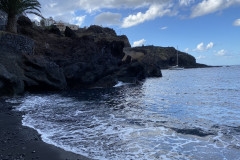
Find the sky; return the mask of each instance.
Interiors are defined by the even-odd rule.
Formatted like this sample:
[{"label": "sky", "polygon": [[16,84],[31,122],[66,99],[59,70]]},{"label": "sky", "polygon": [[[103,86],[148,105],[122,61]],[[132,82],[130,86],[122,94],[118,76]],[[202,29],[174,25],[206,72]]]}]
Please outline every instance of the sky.
[{"label": "sky", "polygon": [[[72,24],[76,24],[82,27],[93,25],[100,25],[106,27],[113,28],[119,35],[126,34],[132,46],[152,45],[166,47],[170,46],[177,48],[181,51],[186,52],[192,55],[196,58],[197,62],[210,65],[240,65],[240,0],[39,0],[42,6],[41,13],[45,18],[52,17],[56,20],[61,20]],[[40,20],[31,14],[30,18]]]}]

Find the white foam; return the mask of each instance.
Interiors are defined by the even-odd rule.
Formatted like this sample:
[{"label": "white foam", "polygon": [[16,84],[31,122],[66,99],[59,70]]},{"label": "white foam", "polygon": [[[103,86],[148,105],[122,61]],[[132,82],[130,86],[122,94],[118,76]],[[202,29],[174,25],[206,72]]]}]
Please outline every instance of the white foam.
[{"label": "white foam", "polygon": [[[140,107],[134,108],[124,103],[124,108],[120,110],[113,110],[102,101],[93,102],[81,101],[71,98],[66,98],[59,95],[53,95],[49,96],[28,96],[19,101],[23,102],[15,109],[26,112],[23,119],[23,125],[33,128],[40,134],[44,142],[54,145],[69,151],[95,159],[125,159],[123,160],[137,159],[141,160],[150,159],[154,160],[161,159],[195,159],[209,153],[214,157],[217,152],[227,152],[229,145],[223,134],[220,132],[216,135],[201,138],[193,135],[185,135],[177,133],[170,128],[171,123],[163,124],[159,121],[169,119],[155,114],[155,111],[149,111]],[[176,119],[172,118],[174,125],[183,125]]]},{"label": "white foam", "polygon": [[119,82],[114,86],[112,87],[119,87],[131,84],[132,83],[125,83],[121,81],[117,81]]}]

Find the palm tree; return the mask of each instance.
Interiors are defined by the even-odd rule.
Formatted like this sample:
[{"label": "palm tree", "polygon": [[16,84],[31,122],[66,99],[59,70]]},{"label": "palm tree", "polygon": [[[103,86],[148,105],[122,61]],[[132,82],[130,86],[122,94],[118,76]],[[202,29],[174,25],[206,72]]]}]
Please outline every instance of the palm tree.
[{"label": "palm tree", "polygon": [[40,13],[41,13],[40,10],[41,6],[38,0],[0,0],[0,10],[4,11],[8,16],[8,20],[6,28],[6,30],[10,32],[17,33],[17,15],[24,13],[22,12],[34,14],[38,16],[42,17]]}]

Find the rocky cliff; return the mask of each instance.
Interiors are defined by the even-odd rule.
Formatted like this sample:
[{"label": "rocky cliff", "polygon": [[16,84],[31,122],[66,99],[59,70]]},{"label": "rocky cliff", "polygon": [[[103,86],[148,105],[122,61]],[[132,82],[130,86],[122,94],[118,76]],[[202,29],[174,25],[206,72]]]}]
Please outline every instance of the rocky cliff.
[{"label": "rocky cliff", "polygon": [[[66,28],[65,32],[60,32],[58,28],[54,27],[43,28],[34,26],[28,18],[21,16],[18,20],[18,34],[13,34],[0,31],[0,95],[11,95],[23,93],[25,91],[45,91],[54,90],[77,89],[93,87],[112,87],[119,81],[133,83],[137,83],[148,77],[162,77],[161,68],[165,68],[176,65],[176,56],[177,50],[172,47],[163,47],[147,46],[131,48],[128,38],[124,35],[118,36],[113,29],[93,25],[88,28],[82,28],[77,31],[73,31],[69,28]],[[206,67],[205,65],[197,64],[194,57],[186,53],[178,51],[179,55],[179,65],[186,68],[201,67]]]},{"label": "rocky cliff", "polygon": [[33,25],[27,17],[20,17],[18,21],[18,35],[2,32],[0,34],[0,95],[11,95],[23,93],[25,91],[47,91],[52,90],[75,89],[94,87],[112,87],[119,81],[137,83],[147,77],[161,77],[160,66],[147,66],[145,63],[137,62],[126,63],[122,61],[124,56],[123,47],[131,47],[126,36],[117,36],[114,30],[97,26],[92,26],[87,29],[83,29],[76,32],[69,30],[62,33],[56,28],[52,27],[44,29]]}]

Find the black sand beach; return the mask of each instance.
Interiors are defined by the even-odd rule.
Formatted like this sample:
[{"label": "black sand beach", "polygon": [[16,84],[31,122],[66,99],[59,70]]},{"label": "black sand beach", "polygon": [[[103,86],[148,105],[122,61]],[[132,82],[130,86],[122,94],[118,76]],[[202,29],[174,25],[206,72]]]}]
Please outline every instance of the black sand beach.
[{"label": "black sand beach", "polygon": [[69,152],[63,150],[59,148],[52,145],[47,144],[42,141],[40,135],[34,130],[30,128],[21,125],[22,113],[18,112],[12,111],[12,107],[2,99],[0,99],[0,160],[89,160],[86,157]]}]

